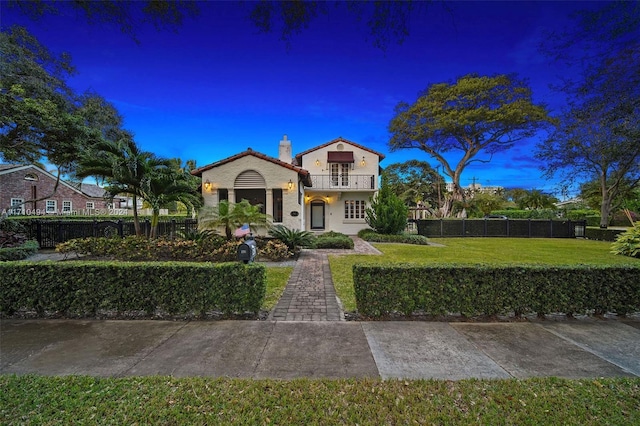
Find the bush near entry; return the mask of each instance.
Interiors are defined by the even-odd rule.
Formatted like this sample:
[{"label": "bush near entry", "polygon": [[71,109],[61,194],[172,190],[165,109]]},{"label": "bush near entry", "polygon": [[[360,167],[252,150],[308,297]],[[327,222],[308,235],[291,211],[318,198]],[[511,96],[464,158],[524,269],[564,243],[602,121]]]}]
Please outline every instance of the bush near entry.
[{"label": "bush near entry", "polygon": [[[74,239],[58,245],[55,250],[61,253],[73,253],[122,260],[147,261],[165,260],[170,261],[197,261],[218,262],[233,261],[237,260],[237,250],[242,241],[238,240],[227,241],[224,237],[214,235],[206,238],[186,240],[154,239],[133,236],[109,238],[103,237]],[[288,250],[287,246],[277,240],[267,240],[256,238],[258,246],[258,255],[266,259],[276,261],[292,257],[293,253]]]},{"label": "bush near entry", "polygon": [[640,311],[640,267],[628,266],[545,266],[523,265],[513,266],[411,265],[397,265],[380,266],[355,264],[353,268],[354,290],[358,312],[369,317],[382,317],[392,313],[410,315],[417,311],[433,315],[460,313],[465,316],[496,315],[513,313],[517,316],[529,313],[546,314],[550,313],[581,314],[593,311],[596,315],[611,312],[622,314]]},{"label": "bush near entry", "polygon": [[23,262],[0,262],[0,274],[3,278],[0,288],[0,315],[11,315],[20,310],[34,311],[40,316],[54,313],[64,317],[95,317],[106,311],[126,316],[129,312],[144,312],[145,316],[167,313],[171,315],[202,317],[213,311],[229,314],[257,313],[262,305],[266,290],[266,271],[264,266],[259,264],[223,263],[218,264],[181,262],[138,262],[134,263],[112,262]]}]

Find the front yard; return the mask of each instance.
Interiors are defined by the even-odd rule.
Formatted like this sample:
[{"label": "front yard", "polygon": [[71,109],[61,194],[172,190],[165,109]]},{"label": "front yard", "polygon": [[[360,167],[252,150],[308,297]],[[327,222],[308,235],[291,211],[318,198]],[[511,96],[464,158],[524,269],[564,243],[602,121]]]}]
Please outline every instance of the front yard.
[{"label": "front yard", "polygon": [[354,264],[413,263],[421,264],[434,263],[477,264],[522,264],[567,265],[583,264],[594,265],[639,265],[640,260],[624,256],[617,256],[610,253],[611,243],[607,242],[573,239],[468,238],[429,239],[433,245],[424,246],[384,243],[374,243],[372,244],[384,254],[382,256],[360,255],[329,255],[329,261],[336,292],[341,301],[346,312],[355,311],[356,305],[353,284],[352,268]]}]

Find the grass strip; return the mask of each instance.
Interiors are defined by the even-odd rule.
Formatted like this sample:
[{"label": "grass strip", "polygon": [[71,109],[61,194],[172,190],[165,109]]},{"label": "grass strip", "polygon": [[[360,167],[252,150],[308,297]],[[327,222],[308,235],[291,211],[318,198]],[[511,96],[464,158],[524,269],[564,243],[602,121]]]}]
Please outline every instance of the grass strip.
[{"label": "grass strip", "polygon": [[266,270],[267,281],[265,298],[261,310],[269,311],[274,308],[283,293],[293,269],[292,267],[268,267]]},{"label": "grass strip", "polygon": [[616,378],[573,380],[553,378],[445,381],[429,380],[316,380],[302,379],[289,381],[269,380],[155,377],[103,378],[79,376],[52,377],[0,375],[0,425],[130,424],[235,424],[374,425],[397,424],[516,424],[520,425],[565,424],[598,425],[604,424],[627,425],[640,424],[640,378]]}]

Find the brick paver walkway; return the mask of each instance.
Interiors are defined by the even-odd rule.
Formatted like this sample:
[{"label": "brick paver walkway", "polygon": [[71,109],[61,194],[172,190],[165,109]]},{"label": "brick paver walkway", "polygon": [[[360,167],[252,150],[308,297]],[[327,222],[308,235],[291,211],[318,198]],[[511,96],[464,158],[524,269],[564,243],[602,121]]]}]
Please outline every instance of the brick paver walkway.
[{"label": "brick paver walkway", "polygon": [[381,254],[369,244],[358,238],[354,238],[354,250],[302,250],[282,296],[268,319],[283,321],[344,321],[344,313],[339,305],[332,279],[328,259],[328,254],[364,253],[369,254]]}]

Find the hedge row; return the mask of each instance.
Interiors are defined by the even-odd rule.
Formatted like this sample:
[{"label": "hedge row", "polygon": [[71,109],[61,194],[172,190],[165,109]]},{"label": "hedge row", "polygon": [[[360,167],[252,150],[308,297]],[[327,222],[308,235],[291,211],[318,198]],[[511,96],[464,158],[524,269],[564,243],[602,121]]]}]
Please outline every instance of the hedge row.
[{"label": "hedge row", "polygon": [[592,240],[606,241],[612,242],[616,240],[619,235],[625,232],[624,230],[616,229],[605,229],[590,227],[585,228],[585,238]]},{"label": "hedge row", "polygon": [[266,290],[266,271],[264,266],[253,264],[247,265],[236,263],[209,264],[177,262],[143,262],[137,263],[103,262],[28,262],[0,262],[0,274],[2,281],[0,288],[0,316],[11,315],[20,310],[35,311],[39,316],[54,315],[66,317],[97,317],[106,313],[126,316],[133,312],[147,316],[166,314],[176,316],[205,316],[209,312],[221,312],[225,314],[258,312],[262,304]]},{"label": "hedge row", "polygon": [[21,260],[26,258],[33,254],[37,253],[39,248],[37,241],[30,240],[25,242],[21,245],[16,247],[0,248],[0,262],[7,261],[17,260]]},{"label": "hedge row", "polygon": [[531,265],[513,266],[472,266],[450,265],[427,266],[407,265],[379,266],[369,265],[353,265],[353,271],[355,295],[358,313],[370,317],[381,317],[393,313],[408,315],[417,312],[433,315],[459,313],[465,316],[495,315],[536,313],[540,315],[551,313],[579,314],[593,312],[599,314],[614,312],[621,314],[640,311],[640,267],[626,266],[535,266]]}]

